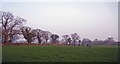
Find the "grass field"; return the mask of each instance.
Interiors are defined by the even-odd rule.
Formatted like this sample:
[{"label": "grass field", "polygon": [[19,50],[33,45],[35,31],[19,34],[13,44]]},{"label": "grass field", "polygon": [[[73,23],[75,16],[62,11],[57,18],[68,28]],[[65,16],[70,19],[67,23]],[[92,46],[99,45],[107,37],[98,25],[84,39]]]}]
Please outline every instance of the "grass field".
[{"label": "grass field", "polygon": [[46,46],[35,46],[33,45],[29,46],[25,45],[27,46],[3,46],[2,49],[2,53],[3,53],[2,57],[2,61],[5,62],[117,62],[118,56],[118,50],[117,46],[95,46],[89,47],[73,46],[54,46],[50,45]]}]

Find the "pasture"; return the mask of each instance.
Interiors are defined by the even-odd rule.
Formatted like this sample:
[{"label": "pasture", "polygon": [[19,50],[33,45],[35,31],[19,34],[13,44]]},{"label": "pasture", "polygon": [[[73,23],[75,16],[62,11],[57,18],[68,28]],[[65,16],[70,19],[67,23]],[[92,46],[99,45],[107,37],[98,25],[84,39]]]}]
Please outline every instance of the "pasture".
[{"label": "pasture", "polygon": [[41,46],[37,45],[21,45],[17,46],[11,45],[12,46],[8,45],[10,46],[3,46],[2,49],[2,61],[5,62],[117,62],[118,58],[118,47],[116,46],[94,46],[90,47],[74,46],[66,46],[60,45],[62,46],[52,45]]}]

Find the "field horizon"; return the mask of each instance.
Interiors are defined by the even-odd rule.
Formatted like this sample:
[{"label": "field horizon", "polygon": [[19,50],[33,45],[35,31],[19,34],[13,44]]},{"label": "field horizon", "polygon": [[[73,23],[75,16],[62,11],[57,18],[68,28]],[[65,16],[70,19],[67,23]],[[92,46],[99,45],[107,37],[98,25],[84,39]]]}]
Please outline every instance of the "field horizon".
[{"label": "field horizon", "polygon": [[19,46],[9,45],[7,46],[2,46],[2,55],[3,53],[2,58],[3,58],[2,62],[118,62],[118,46],[94,46],[90,47],[74,46],[59,46],[53,45],[43,46],[45,45],[41,46],[29,45],[30,46],[26,45],[22,46],[24,45]]}]

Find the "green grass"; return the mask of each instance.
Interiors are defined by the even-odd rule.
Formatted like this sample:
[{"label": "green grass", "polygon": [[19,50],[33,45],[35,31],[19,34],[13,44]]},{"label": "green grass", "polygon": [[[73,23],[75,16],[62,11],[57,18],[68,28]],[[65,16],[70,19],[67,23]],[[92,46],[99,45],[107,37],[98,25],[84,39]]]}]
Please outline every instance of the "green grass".
[{"label": "green grass", "polygon": [[117,62],[118,56],[118,47],[116,46],[99,46],[89,47],[73,46],[51,46],[53,45],[49,46],[34,46],[30,45],[32,46],[3,46],[2,51],[3,55],[2,56],[3,62]]}]

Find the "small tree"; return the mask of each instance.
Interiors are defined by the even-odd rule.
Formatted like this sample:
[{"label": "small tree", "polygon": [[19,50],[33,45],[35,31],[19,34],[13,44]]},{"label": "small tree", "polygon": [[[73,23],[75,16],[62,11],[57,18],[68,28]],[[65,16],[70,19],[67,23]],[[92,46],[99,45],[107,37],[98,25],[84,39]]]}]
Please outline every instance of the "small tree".
[{"label": "small tree", "polygon": [[42,42],[41,38],[43,35],[43,30],[39,29],[33,29],[33,31],[35,34],[38,40],[38,43],[42,44],[40,43]]},{"label": "small tree", "polygon": [[51,32],[47,31],[43,31],[43,38],[44,38],[46,42],[46,44],[48,40],[52,34]]},{"label": "small tree", "polygon": [[24,37],[27,41],[29,43],[30,43],[35,39],[33,38],[37,35],[33,32],[32,33],[32,29],[30,27],[24,26],[26,27],[22,27],[21,30],[22,33]]},{"label": "small tree", "polygon": [[56,34],[53,34],[50,36],[52,40],[52,43],[56,44],[58,41],[57,39],[60,37]]},{"label": "small tree", "polygon": [[109,37],[103,42],[109,45],[111,45],[115,44],[115,41],[113,37]]},{"label": "small tree", "polygon": [[90,39],[86,38],[85,37],[82,41],[82,46],[91,46],[92,41]]},{"label": "small tree", "polygon": [[70,41],[68,41],[70,37],[68,36],[70,35],[64,35],[62,36],[65,41],[66,46],[69,42]]},{"label": "small tree", "polygon": [[79,35],[76,33],[75,33],[71,34],[71,35],[73,42],[72,42],[74,46],[75,46],[75,45],[78,39],[79,40],[80,39]]}]

